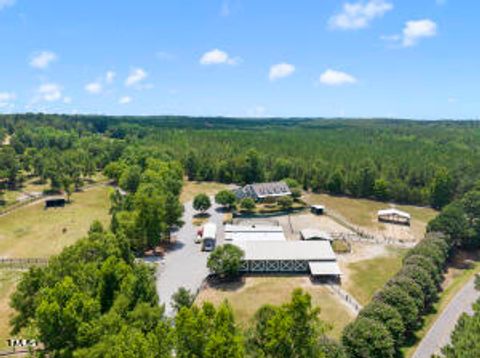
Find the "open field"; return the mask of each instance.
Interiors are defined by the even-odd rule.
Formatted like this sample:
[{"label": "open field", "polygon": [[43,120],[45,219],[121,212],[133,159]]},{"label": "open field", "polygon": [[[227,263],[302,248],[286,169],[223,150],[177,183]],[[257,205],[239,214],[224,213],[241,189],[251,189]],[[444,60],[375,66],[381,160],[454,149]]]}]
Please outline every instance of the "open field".
[{"label": "open field", "polygon": [[268,277],[246,277],[243,285],[239,283],[227,284],[216,288],[209,287],[201,291],[196,300],[196,304],[200,304],[205,301],[209,301],[215,304],[219,304],[224,300],[228,300],[232,306],[238,323],[243,327],[247,327],[255,312],[264,304],[270,304],[279,305],[289,301],[292,292],[295,288],[300,287],[310,294],[314,305],[320,306],[321,309],[320,318],[324,321],[332,325],[332,330],[328,333],[331,337],[338,338],[344,326],[354,319],[351,313],[329,289],[323,286],[312,284],[309,278],[304,276],[272,276]]},{"label": "open field", "polygon": [[376,292],[401,268],[403,255],[407,251],[402,249],[372,245],[363,245],[356,243],[352,246],[352,253],[339,256],[340,268],[345,275],[342,279],[342,287],[351,294],[360,304],[364,305],[368,303]]},{"label": "open field", "polygon": [[188,202],[194,198],[197,194],[204,193],[208,195],[215,195],[219,191],[229,188],[229,185],[215,182],[199,182],[185,181],[184,184],[180,199],[182,203]]},{"label": "open field", "polygon": [[[327,212],[332,212],[340,216],[352,225],[377,236],[382,236],[411,241],[421,239],[424,235],[426,227],[429,221],[437,215],[436,211],[430,208],[407,205],[394,205],[366,199],[357,199],[345,197],[339,197],[323,194],[316,194],[308,193],[305,197],[306,202],[310,204],[321,204],[326,206]],[[377,215],[378,210],[387,208],[393,207],[411,214],[412,220],[410,227],[381,223],[378,222]]]},{"label": "open field", "polygon": [[10,329],[9,324],[10,317],[14,310],[9,306],[10,295],[14,292],[16,285],[20,279],[23,271],[19,270],[13,270],[0,268],[0,350],[6,349],[6,340],[10,337],[9,333]]},{"label": "open field", "polygon": [[0,218],[0,257],[47,257],[60,253],[63,248],[73,243],[86,234],[91,223],[96,219],[107,225],[109,221],[109,197],[110,187],[97,187],[78,193],[73,193],[72,202],[63,208],[45,210],[43,202],[28,205]]},{"label": "open field", "polygon": [[[474,275],[480,273],[480,268],[479,253],[476,254],[475,262],[470,262],[469,266],[463,264],[465,257],[464,253],[460,253],[454,260],[453,266],[449,267],[445,276],[445,279],[442,285],[443,291],[441,292],[439,301],[435,303],[431,314],[425,316],[422,328],[415,333],[415,339],[410,346],[404,349],[404,356],[407,358],[411,357],[415,352],[422,339],[427,333],[437,319],[453,298]],[[467,259],[471,259],[471,255],[467,255]]]}]

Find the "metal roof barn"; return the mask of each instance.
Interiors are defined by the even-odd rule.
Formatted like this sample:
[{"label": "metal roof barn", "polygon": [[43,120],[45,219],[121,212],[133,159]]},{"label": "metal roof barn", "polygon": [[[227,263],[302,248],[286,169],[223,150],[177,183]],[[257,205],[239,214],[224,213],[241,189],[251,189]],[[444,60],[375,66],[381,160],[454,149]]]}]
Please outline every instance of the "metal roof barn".
[{"label": "metal roof barn", "polygon": [[235,244],[245,252],[244,260],[294,260],[317,261],[336,261],[336,256],[328,241],[288,241],[243,241],[235,242]]}]

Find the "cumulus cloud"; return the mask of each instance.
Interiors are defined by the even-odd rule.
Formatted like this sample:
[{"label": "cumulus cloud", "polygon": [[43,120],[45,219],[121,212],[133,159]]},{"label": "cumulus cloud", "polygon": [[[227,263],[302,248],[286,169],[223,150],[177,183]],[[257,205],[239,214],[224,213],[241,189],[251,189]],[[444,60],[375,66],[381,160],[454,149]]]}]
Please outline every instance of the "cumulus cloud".
[{"label": "cumulus cloud", "polygon": [[93,94],[99,94],[102,92],[103,88],[102,84],[99,82],[92,82],[85,85],[85,89],[88,93]]},{"label": "cumulus cloud", "polygon": [[200,59],[200,64],[205,65],[211,65],[222,64],[235,65],[238,61],[238,59],[231,58],[227,52],[218,49],[214,49],[212,50],[207,52],[202,55]]},{"label": "cumulus cloud", "polygon": [[427,19],[423,19],[421,20],[416,20],[408,21],[405,25],[403,32],[403,37],[402,44],[406,47],[410,47],[415,45],[423,38],[427,38],[436,36],[437,32],[437,24],[431,20]]},{"label": "cumulus cloud", "polygon": [[7,7],[11,6],[15,4],[16,0],[0,0],[0,10],[2,10]]},{"label": "cumulus cloud", "polygon": [[39,99],[42,100],[49,102],[54,102],[60,100],[62,97],[62,88],[58,84],[52,83],[45,83],[47,84],[42,84],[38,89],[37,91],[39,96]]},{"label": "cumulus cloud", "polygon": [[373,19],[382,17],[384,14],[393,9],[393,4],[384,0],[371,0],[367,2],[345,3],[341,12],[331,17],[329,21],[329,24],[332,29],[351,30],[366,28]]},{"label": "cumulus cloud", "polygon": [[132,102],[132,98],[129,96],[124,96],[120,98],[119,97],[118,103],[123,105],[128,104]]},{"label": "cumulus cloud", "polygon": [[0,92],[0,108],[9,108],[13,107],[13,102],[16,98],[16,96],[14,93],[8,92]]},{"label": "cumulus cloud", "polygon": [[52,62],[56,61],[58,57],[57,56],[54,52],[48,51],[41,51],[41,52],[34,54],[30,62],[30,66],[34,68],[41,69],[46,69]]},{"label": "cumulus cloud", "polygon": [[322,84],[332,86],[337,86],[349,84],[353,84],[357,82],[356,78],[349,74],[344,72],[331,69],[327,69],[325,72],[320,75],[319,82]]},{"label": "cumulus cloud", "polygon": [[281,63],[273,65],[270,68],[269,75],[269,79],[272,81],[290,76],[291,75],[295,72],[295,66],[291,64],[285,63]]},{"label": "cumulus cloud", "polygon": [[116,76],[116,73],[114,71],[110,70],[106,72],[105,77],[105,82],[108,84],[114,83],[113,82]]},{"label": "cumulus cloud", "polygon": [[148,74],[147,73],[144,69],[140,68],[136,68],[132,69],[129,75],[125,81],[125,86],[130,87],[138,84],[147,78]]}]

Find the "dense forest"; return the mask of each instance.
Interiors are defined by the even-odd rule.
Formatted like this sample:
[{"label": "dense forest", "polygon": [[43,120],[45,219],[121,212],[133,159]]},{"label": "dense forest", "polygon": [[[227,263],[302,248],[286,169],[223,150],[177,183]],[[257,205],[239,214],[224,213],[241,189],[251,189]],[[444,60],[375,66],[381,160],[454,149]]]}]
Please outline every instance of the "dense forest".
[{"label": "dense forest", "polygon": [[[480,241],[480,199],[479,168],[480,130],[476,122],[427,122],[368,120],[282,119],[258,120],[213,118],[67,116],[27,114],[0,116],[0,139],[10,142],[0,148],[0,184],[2,189],[19,187],[26,178],[31,176],[49,184],[47,191],[69,193],[82,187],[89,177],[101,171],[123,190],[112,193],[111,222],[109,229],[94,221],[86,238],[67,248],[44,268],[32,268],[21,280],[10,304],[17,311],[12,321],[13,332],[34,332],[49,355],[57,357],[172,357],[174,351],[176,357],[393,357],[399,356],[437,300],[446,266],[458,249],[478,248]],[[201,307],[192,306],[192,300],[180,291],[176,297],[176,317],[167,319],[158,303],[152,270],[145,264],[134,260],[135,256],[169,238],[170,227],[180,225],[182,207],[179,200],[184,175],[196,180],[215,180],[240,184],[266,180],[296,179],[306,190],[430,205],[443,210],[428,226],[429,235],[405,255],[402,268],[344,330],[339,343],[325,337],[329,326],[318,319],[318,308],[313,306],[309,295],[299,290],[292,292],[291,301],[280,306],[265,305],[257,312],[250,328],[244,331],[237,325],[230,306],[225,303],[216,308],[208,303]],[[450,356],[460,356],[469,349],[469,337],[478,327],[478,313],[472,318],[461,318],[451,346],[444,349]]]},{"label": "dense forest", "polygon": [[215,118],[70,116],[32,114],[0,116],[0,135],[12,134],[10,147],[0,151],[1,175],[13,186],[18,179],[17,175],[22,169],[32,170],[41,177],[52,182],[52,187],[57,188],[63,183],[59,173],[66,173],[67,181],[77,183],[84,174],[104,168],[108,163],[115,162],[134,164],[145,167],[147,158],[179,161],[189,179],[241,184],[245,183],[292,178],[303,184],[304,189],[334,194],[432,206],[439,209],[474,186],[480,172],[480,128],[477,122],[382,120],[270,119],[263,120]]}]

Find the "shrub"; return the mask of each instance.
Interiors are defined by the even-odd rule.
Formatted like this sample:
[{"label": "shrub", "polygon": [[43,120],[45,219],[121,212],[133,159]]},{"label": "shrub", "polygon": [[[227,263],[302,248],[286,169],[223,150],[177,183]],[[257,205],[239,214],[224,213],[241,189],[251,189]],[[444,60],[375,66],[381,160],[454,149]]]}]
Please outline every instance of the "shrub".
[{"label": "shrub", "polygon": [[256,205],[254,200],[250,198],[245,198],[241,201],[240,205],[242,209],[248,212],[250,212],[254,210]]},{"label": "shrub", "polygon": [[406,330],[412,332],[418,325],[417,319],[419,315],[419,311],[413,298],[412,298],[405,292],[400,288],[395,286],[391,286],[385,288],[375,295],[375,300],[385,303],[391,306],[397,310],[400,314]]},{"label": "shrub", "polygon": [[222,190],[216,194],[215,199],[216,203],[226,207],[231,208],[235,205],[236,201],[236,197],[234,193],[232,191],[228,190]]},{"label": "shrub", "polygon": [[193,208],[198,211],[204,212],[208,210],[211,206],[211,202],[209,197],[205,194],[202,193],[195,196],[193,203]]},{"label": "shrub", "polygon": [[208,259],[207,266],[213,273],[223,278],[231,278],[237,276],[239,272],[241,264],[244,254],[243,250],[236,246],[231,244],[225,244],[215,248],[215,249],[210,255]]},{"label": "shrub", "polygon": [[364,317],[359,317],[358,319],[346,326],[343,332],[341,341],[349,357],[356,358],[362,358],[375,357],[390,358],[394,357],[395,352],[393,339],[387,328],[381,323],[375,320]]}]

